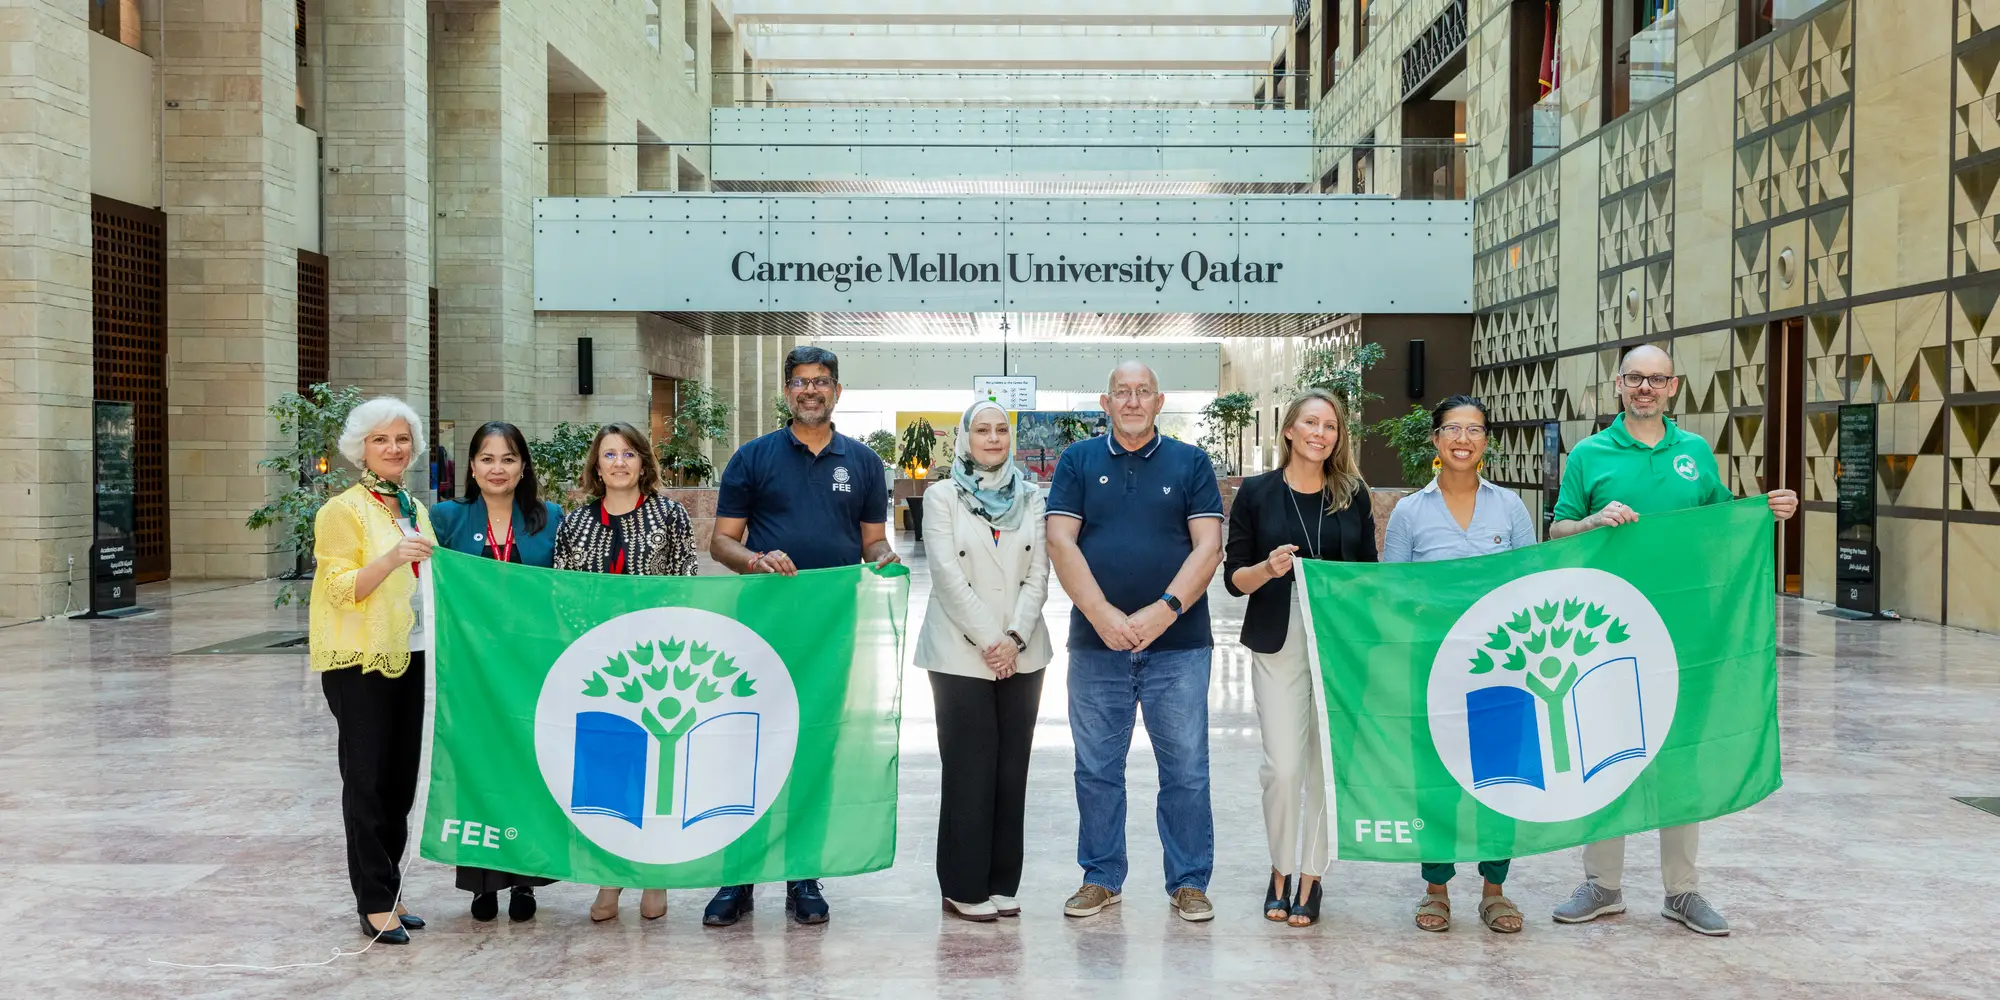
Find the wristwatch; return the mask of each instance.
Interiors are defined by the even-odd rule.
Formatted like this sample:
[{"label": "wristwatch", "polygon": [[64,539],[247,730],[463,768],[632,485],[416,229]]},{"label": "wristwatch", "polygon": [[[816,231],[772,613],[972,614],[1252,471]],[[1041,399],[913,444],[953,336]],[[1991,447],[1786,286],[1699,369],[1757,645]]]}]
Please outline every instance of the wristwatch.
[{"label": "wristwatch", "polygon": [[1024,652],[1028,643],[1016,632],[1012,630],[1006,630],[1005,635],[1011,639],[1017,647],[1017,652]]},{"label": "wristwatch", "polygon": [[1177,618],[1183,614],[1184,610],[1183,606],[1180,600],[1170,592],[1164,592],[1159,599],[1169,607],[1175,614]]}]

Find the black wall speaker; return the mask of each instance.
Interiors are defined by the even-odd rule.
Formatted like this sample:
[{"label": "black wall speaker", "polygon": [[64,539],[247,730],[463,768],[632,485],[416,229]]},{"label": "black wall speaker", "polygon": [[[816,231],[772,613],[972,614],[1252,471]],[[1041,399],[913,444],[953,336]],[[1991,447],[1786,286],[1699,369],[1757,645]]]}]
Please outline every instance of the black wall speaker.
[{"label": "black wall speaker", "polygon": [[594,372],[592,338],[584,337],[577,340],[577,357],[578,391],[580,395],[592,395],[594,391]]},{"label": "black wall speaker", "polygon": [[1426,347],[1424,339],[1408,341],[1407,390],[1409,398],[1416,400],[1422,400],[1426,393]]}]

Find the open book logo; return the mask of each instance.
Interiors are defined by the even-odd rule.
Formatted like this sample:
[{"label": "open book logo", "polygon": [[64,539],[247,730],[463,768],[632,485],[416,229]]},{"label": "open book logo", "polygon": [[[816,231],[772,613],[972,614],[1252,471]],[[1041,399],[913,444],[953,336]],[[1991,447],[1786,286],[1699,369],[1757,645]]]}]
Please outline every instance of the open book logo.
[{"label": "open book logo", "polygon": [[790,771],[798,736],[798,699],[785,664],[761,636],[730,618],[694,608],[657,608],[628,613],[597,626],[574,641],[556,661],[545,680],[537,706],[536,745],[539,767],[551,794],[587,839],[619,856],[642,863],[667,864],[690,861],[723,849],[747,831],[769,808]]},{"label": "open book logo", "polygon": [[1452,628],[1434,661],[1427,689],[1429,723],[1434,746],[1454,778],[1484,804],[1515,819],[1556,823],[1586,816],[1617,800],[1658,754],[1671,725],[1678,697],[1678,662],[1670,636],[1650,601],[1625,579],[1601,570],[1574,568],[1537,573],[1496,587],[1467,610]]}]

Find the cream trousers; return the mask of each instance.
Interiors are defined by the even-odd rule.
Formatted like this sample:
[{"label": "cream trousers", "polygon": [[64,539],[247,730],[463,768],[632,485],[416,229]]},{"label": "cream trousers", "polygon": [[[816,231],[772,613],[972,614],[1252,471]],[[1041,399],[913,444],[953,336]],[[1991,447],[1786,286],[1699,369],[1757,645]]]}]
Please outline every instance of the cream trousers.
[{"label": "cream trousers", "polygon": [[[1699,878],[1696,859],[1699,841],[1699,823],[1659,829],[1662,878],[1666,893],[1671,896],[1698,890]],[[1625,838],[1621,837],[1588,844],[1583,851],[1583,861],[1586,877],[1608,889],[1621,889],[1625,855]]]},{"label": "cream trousers", "polygon": [[1279,873],[1321,875],[1328,869],[1328,823],[1318,701],[1307,655],[1307,640],[1298,607],[1294,601],[1284,646],[1274,654],[1252,653],[1252,688],[1260,724],[1264,758],[1260,771],[1262,800],[1272,865]]}]

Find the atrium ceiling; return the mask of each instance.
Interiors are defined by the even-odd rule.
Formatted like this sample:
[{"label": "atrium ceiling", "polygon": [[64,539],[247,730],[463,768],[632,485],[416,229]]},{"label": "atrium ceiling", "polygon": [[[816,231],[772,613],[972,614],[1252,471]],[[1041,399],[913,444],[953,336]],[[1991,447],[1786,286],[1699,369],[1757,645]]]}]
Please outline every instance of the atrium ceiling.
[{"label": "atrium ceiling", "polygon": [[773,101],[780,104],[1042,106],[1161,106],[1249,104],[1270,67],[1274,30],[1293,24],[1293,0],[763,0],[736,0],[737,24],[760,75],[771,81]]}]

